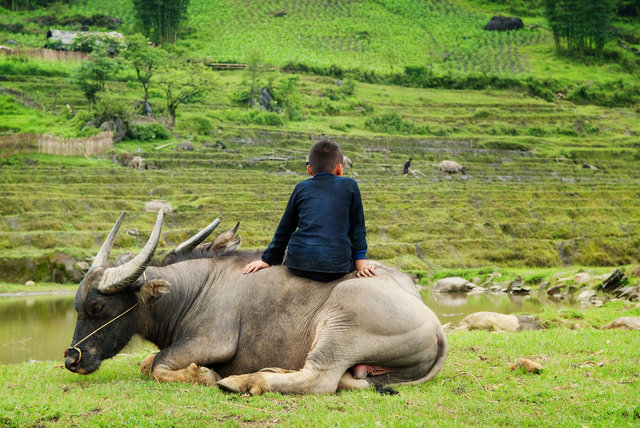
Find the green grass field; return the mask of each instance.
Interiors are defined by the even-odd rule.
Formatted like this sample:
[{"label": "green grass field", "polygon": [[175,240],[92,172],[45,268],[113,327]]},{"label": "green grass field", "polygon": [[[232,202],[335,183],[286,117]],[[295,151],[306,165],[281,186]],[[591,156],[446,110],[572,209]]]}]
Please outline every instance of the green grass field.
[{"label": "green grass field", "polygon": [[[272,393],[256,396],[224,393],[216,389],[177,383],[161,384],[143,376],[137,366],[148,353],[122,354],[105,362],[97,372],[85,377],[66,371],[60,362],[49,361],[0,366],[0,380],[6,389],[0,398],[0,421],[6,426],[191,426],[195,425],[230,426],[258,425],[263,426],[501,426],[562,427],[577,426],[637,426],[640,415],[636,392],[640,381],[637,370],[639,341],[637,332],[598,329],[605,323],[618,316],[639,316],[639,310],[616,302],[602,308],[570,313],[557,312],[544,315],[552,327],[546,330],[517,333],[467,332],[448,333],[450,347],[446,365],[442,372],[429,383],[396,387],[399,395],[382,397],[373,388],[363,391],[316,395],[284,395]],[[509,368],[521,356],[540,363],[544,368],[540,375]]]}]

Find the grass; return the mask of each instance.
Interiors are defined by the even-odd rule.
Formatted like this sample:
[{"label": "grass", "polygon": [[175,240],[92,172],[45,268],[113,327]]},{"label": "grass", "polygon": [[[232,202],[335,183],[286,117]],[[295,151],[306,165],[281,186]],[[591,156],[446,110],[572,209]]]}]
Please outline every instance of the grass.
[{"label": "grass", "polygon": [[[224,393],[215,389],[184,384],[159,384],[141,375],[137,366],[147,353],[123,354],[104,362],[100,370],[86,377],[67,372],[58,362],[47,361],[0,366],[0,379],[6,390],[0,397],[1,421],[7,426],[99,425],[174,426],[192,426],[196,424],[234,426],[251,424],[293,426],[325,425],[338,426],[374,425],[401,426],[636,426],[640,417],[640,408],[635,397],[640,381],[637,370],[639,340],[635,331],[599,330],[602,324],[620,316],[640,316],[639,308],[616,302],[577,315],[559,312],[541,315],[549,319],[547,330],[507,334],[476,331],[449,333],[450,350],[445,368],[436,378],[426,384],[395,387],[400,394],[393,396],[380,396],[372,389],[334,394],[297,396],[269,393],[259,396],[246,396]],[[508,368],[521,356],[543,364],[544,370],[539,376]]]}]

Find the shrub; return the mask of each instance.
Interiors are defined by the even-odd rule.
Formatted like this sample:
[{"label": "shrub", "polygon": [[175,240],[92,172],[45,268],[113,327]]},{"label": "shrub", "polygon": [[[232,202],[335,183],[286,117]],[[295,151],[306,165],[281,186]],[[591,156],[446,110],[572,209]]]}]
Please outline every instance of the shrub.
[{"label": "shrub", "polygon": [[428,132],[428,128],[419,126],[410,121],[401,118],[396,112],[391,113],[378,116],[366,120],[365,125],[367,128],[375,132],[395,134],[404,134],[408,135],[415,134],[423,134]]},{"label": "shrub", "polygon": [[129,131],[127,135],[128,138],[143,141],[165,140],[171,137],[170,131],[165,127],[160,124],[153,123],[146,125],[135,125],[129,128]]}]

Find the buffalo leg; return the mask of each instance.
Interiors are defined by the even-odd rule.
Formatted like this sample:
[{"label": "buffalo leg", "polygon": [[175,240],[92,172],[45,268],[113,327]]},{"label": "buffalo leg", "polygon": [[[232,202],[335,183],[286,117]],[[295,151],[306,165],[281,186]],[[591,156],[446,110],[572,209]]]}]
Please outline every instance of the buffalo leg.
[{"label": "buffalo leg", "polygon": [[280,370],[269,369],[269,371],[264,371],[243,375],[230,376],[225,378],[218,382],[218,386],[233,392],[248,392],[253,395],[260,394],[264,392],[271,391],[285,393],[331,393],[336,391],[346,368],[336,368],[332,370],[319,370],[307,364],[304,368],[298,371]]},{"label": "buffalo leg", "polygon": [[206,366],[228,360],[235,351],[234,343],[230,342],[229,346],[213,345],[204,340],[190,339],[173,345],[161,351],[146,358],[141,365],[141,370],[150,374],[152,378],[162,382],[182,382],[214,386],[221,378],[217,373]]}]

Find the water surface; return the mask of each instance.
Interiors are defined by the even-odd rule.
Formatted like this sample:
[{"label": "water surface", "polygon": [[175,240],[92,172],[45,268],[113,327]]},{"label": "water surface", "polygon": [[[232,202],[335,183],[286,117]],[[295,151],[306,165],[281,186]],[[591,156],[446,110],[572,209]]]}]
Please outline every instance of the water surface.
[{"label": "water surface", "polygon": [[[73,294],[65,295],[14,297],[0,297],[0,364],[14,363],[35,360],[53,360],[63,363],[63,352],[71,343],[76,321],[76,313],[73,307]],[[486,293],[473,295],[432,293],[430,289],[425,289],[422,293],[423,298],[428,306],[436,313],[443,324],[450,322],[456,324],[468,314],[481,311],[489,311],[507,314],[520,312],[525,313],[539,313],[545,306],[560,305],[546,299],[533,296],[513,296],[500,293]],[[135,338],[127,347],[124,352],[154,347],[148,342]]]}]

